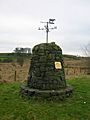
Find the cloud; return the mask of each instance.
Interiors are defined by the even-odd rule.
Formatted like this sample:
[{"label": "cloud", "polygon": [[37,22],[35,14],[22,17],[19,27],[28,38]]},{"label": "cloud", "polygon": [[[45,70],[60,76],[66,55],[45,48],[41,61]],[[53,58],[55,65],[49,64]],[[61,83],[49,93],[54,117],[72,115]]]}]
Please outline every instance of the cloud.
[{"label": "cloud", "polygon": [[39,1],[33,0],[0,0],[0,50],[1,52],[8,51],[12,50],[14,47],[19,46],[33,47],[35,45],[42,42],[46,42],[45,37],[46,36],[44,31],[38,31],[38,27],[43,27],[44,25],[45,24],[40,24],[40,21],[48,21],[49,18],[55,18],[56,20],[55,25],[59,29],[51,31],[49,34],[49,42],[54,41],[63,48],[64,53],[81,54],[80,50],[82,46],[86,45],[90,40],[90,13],[89,15],[90,7],[90,1],[88,0],[52,0],[44,0],[46,1],[38,0]]}]

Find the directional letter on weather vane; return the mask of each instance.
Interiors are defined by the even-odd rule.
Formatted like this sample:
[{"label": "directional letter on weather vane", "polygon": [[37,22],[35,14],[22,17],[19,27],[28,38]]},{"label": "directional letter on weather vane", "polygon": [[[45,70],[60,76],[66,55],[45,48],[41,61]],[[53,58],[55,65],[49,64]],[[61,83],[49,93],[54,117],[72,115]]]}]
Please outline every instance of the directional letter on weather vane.
[{"label": "directional letter on weather vane", "polygon": [[52,28],[49,28],[49,24],[54,24],[55,19],[49,19],[49,22],[42,22],[40,23],[45,23],[47,24],[43,27],[45,28],[40,28],[40,26],[38,30],[45,30],[46,32],[46,43],[48,43],[48,32],[50,32],[50,29],[54,30],[52,29],[57,29],[57,27],[56,26]]}]

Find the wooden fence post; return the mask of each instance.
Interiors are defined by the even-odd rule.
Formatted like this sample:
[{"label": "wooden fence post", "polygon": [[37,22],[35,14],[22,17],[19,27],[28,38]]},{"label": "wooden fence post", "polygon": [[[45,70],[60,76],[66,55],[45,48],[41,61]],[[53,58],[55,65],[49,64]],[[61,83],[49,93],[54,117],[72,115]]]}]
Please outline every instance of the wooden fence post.
[{"label": "wooden fence post", "polygon": [[15,69],[14,80],[15,82],[16,80],[16,71]]}]

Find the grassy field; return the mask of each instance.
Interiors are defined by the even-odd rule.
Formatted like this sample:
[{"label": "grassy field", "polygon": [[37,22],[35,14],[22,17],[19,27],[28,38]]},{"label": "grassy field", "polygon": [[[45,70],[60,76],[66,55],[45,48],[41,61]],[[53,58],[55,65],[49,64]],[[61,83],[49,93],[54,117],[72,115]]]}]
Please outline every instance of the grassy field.
[{"label": "grassy field", "polygon": [[71,79],[67,80],[68,83],[74,87],[73,95],[69,98],[66,99],[62,101],[56,101],[38,100],[33,99],[33,98],[29,100],[24,98],[20,97],[19,93],[20,87],[22,83],[18,82],[10,83],[1,83],[0,86],[0,120],[90,120],[90,76],[80,76],[82,77],[78,77]]}]

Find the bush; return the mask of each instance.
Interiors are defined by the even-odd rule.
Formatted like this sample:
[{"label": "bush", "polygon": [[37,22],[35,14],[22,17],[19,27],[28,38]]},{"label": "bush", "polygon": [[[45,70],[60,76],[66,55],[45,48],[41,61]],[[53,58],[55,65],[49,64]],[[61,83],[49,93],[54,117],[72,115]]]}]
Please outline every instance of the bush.
[{"label": "bush", "polygon": [[1,58],[0,61],[1,62],[2,62]]},{"label": "bush", "polygon": [[24,57],[22,56],[18,57],[17,58],[17,63],[22,67],[24,63]]},{"label": "bush", "polygon": [[13,61],[13,59],[9,58],[3,58],[5,59],[0,59],[0,62],[7,63],[9,63]]}]

